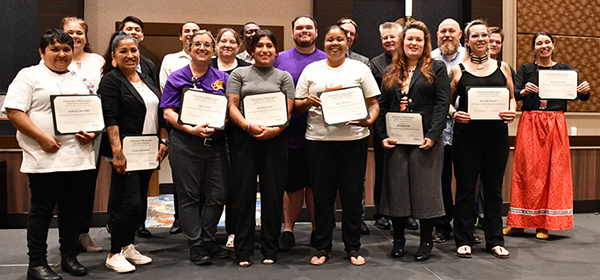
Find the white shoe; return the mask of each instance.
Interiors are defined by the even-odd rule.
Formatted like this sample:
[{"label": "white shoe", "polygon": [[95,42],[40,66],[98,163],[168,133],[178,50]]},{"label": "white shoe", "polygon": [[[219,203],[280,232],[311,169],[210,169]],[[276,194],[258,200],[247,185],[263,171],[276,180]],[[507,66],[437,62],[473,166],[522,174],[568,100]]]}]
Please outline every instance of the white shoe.
[{"label": "white shoe", "polygon": [[130,262],[135,265],[140,265],[147,264],[152,262],[152,260],[150,257],[143,255],[138,251],[136,250],[134,245],[130,244],[126,250],[122,250],[121,254]]},{"label": "white shoe", "polygon": [[117,253],[119,254],[114,254],[112,257],[109,255],[106,260],[105,265],[108,268],[118,273],[125,273],[135,271],[135,266],[133,265],[128,261],[127,260],[122,253]]}]

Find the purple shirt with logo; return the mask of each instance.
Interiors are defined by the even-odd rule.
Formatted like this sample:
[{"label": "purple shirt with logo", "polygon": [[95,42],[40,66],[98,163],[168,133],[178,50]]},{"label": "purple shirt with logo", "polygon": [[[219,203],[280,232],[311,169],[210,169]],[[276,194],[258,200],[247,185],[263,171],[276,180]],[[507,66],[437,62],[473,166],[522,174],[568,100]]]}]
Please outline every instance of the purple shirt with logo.
[{"label": "purple shirt with logo", "polygon": [[[315,48],[314,52],[310,54],[302,54],[295,48],[293,48],[279,53],[278,58],[274,61],[273,66],[278,69],[286,71],[291,74],[295,86],[302,72],[307,65],[313,62],[328,58],[324,51]],[[288,129],[288,148],[304,148],[306,126],[306,113],[300,114],[292,113]]]},{"label": "purple shirt with logo", "polygon": [[[181,94],[185,88],[193,88],[192,78],[193,76],[189,65],[171,73],[168,78],[163,90],[160,107],[163,108],[179,108],[181,101]],[[206,92],[215,93],[225,95],[225,89],[229,76],[229,75],[208,65],[208,68],[205,74],[196,80],[196,87]]]}]

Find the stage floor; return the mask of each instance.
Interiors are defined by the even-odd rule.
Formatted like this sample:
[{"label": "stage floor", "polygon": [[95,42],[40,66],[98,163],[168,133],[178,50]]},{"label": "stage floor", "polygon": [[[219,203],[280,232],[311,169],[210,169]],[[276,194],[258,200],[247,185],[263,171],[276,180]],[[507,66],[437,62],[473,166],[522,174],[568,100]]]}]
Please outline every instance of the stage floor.
[{"label": "stage floor", "polygon": [[[293,280],[324,279],[519,279],[598,279],[600,272],[600,214],[575,214],[575,229],[551,233],[551,239],[544,241],[534,239],[534,230],[529,230],[529,234],[506,238],[506,247],[512,253],[509,259],[497,259],[485,250],[484,244],[474,246],[472,259],[456,258],[454,240],[435,245],[431,259],[424,262],[415,262],[411,254],[397,260],[389,256],[392,247],[390,231],[375,228],[372,221],[367,221],[372,234],[362,236],[362,254],[367,258],[367,265],[354,268],[345,258],[339,225],[334,232],[334,247],[332,256],[326,264],[318,267],[310,265],[307,260],[316,251],[308,246],[310,224],[296,224],[296,247],[289,251],[280,253],[276,265],[263,265],[258,243],[253,257],[254,265],[247,268],[238,267],[232,258],[221,260],[214,260],[211,266],[196,266],[189,261],[186,241],[182,235],[170,235],[167,228],[152,228],[153,238],[135,238],[139,251],[153,258],[153,263],[138,267],[134,273],[116,274],[103,266],[108,252],[97,254],[83,253],[79,255],[80,262],[88,268],[89,272],[85,279],[259,279]],[[0,279],[26,279],[27,262],[26,233],[24,229],[11,230],[0,230]],[[48,241],[49,247],[48,260],[57,272],[65,279],[77,279],[60,271],[57,229],[50,229]],[[110,244],[110,236],[104,228],[92,228],[90,233],[96,243],[108,251]],[[407,231],[407,251],[414,255],[418,246],[418,231]],[[225,242],[224,228],[220,227],[218,237],[221,244]],[[479,233],[483,238],[483,232],[479,229]]]}]

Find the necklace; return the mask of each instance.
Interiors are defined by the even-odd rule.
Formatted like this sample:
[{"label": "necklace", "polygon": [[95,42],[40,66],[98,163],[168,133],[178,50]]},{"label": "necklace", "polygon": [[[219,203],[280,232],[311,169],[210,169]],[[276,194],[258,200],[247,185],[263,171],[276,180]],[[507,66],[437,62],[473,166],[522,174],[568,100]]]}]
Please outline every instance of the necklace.
[{"label": "necklace", "polygon": [[489,52],[485,51],[487,52],[482,56],[479,57],[475,56],[471,53],[469,53],[469,58],[472,63],[474,63],[478,64],[477,66],[477,70],[481,70],[484,68],[483,63],[485,63],[489,58]]}]

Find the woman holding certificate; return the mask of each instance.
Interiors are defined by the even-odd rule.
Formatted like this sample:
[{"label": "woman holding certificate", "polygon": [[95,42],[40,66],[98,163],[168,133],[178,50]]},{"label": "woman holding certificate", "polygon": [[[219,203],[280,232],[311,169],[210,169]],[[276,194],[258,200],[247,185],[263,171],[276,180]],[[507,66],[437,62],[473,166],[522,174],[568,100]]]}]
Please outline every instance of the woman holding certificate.
[{"label": "woman holding certificate", "polygon": [[[442,61],[432,59],[430,55],[431,51],[430,34],[425,24],[418,20],[407,24],[401,32],[400,39],[403,47],[398,49],[388,71],[383,80],[382,93],[379,97],[381,112],[376,124],[377,132],[382,140],[381,144],[385,150],[385,169],[382,192],[381,213],[391,217],[394,228],[394,245],[391,254],[393,258],[403,257],[405,244],[404,229],[408,216],[420,219],[420,246],[414,257],[417,261],[427,260],[430,256],[433,245],[433,236],[434,218],[444,216],[444,210],[440,185],[443,165],[443,143],[439,143],[441,133],[445,126],[445,121],[450,99],[450,84],[445,65]],[[418,136],[422,139],[418,144],[401,142],[385,127],[406,126],[396,122],[392,124],[392,114],[397,117],[418,115],[417,124],[422,130]]]},{"label": "woman holding certificate", "polygon": [[39,51],[43,63],[22,69],[9,86],[2,109],[17,130],[16,138],[23,151],[23,158],[20,171],[28,175],[31,198],[31,206],[27,220],[27,243],[29,259],[29,267],[27,271],[27,279],[62,279],[47,264],[47,243],[48,231],[55,207],[58,205],[58,222],[61,263],[61,270],[78,277],[87,274],[87,269],[77,261],[77,239],[81,215],[85,204],[80,198],[84,196],[85,189],[80,185],[94,176],[95,163],[93,141],[97,134],[81,131],[76,134],[56,135],[51,102],[51,95],[86,95],[90,94],[83,80],[68,69],[73,57],[73,40],[66,32],[56,29],[48,29],[41,37]]},{"label": "woman holding certificate", "polygon": [[[369,68],[361,62],[345,58],[348,47],[348,40],[345,30],[338,26],[332,26],[326,29],[324,49],[328,58],[309,64],[303,71],[297,84],[295,105],[299,114],[308,111],[306,137],[306,148],[309,166],[309,178],[314,191],[315,240],[314,245],[318,251],[309,262],[314,265],[322,265],[328,260],[332,247],[332,237],[335,224],[335,211],[334,207],[337,193],[339,191],[342,207],[342,234],[347,257],[352,265],[364,265],[367,261],[359,254],[360,246],[360,230],[362,219],[362,205],[363,183],[366,166],[369,127],[376,119],[379,113],[377,97],[380,93],[376,82]],[[351,107],[336,108],[335,104],[359,104]]]},{"label": "woman holding certificate", "polygon": [[[86,22],[79,18],[73,17],[63,17],[61,24],[61,28],[71,36],[74,42],[73,59],[69,66],[69,70],[82,77],[91,94],[96,94],[101,77],[104,58],[100,55],[93,53],[87,36],[88,30],[88,26]],[[89,183],[86,184],[85,201],[86,209],[81,212],[83,219],[80,227],[79,242],[83,249],[90,253],[97,253],[102,252],[102,248],[94,244],[89,234],[89,230],[93,209],[96,186],[96,182],[100,160],[100,156],[97,153],[97,166],[95,176],[90,177]],[[96,154],[100,145],[100,138],[94,142]]]},{"label": "woman holding certificate", "polygon": [[277,54],[275,37],[270,30],[259,30],[253,38],[251,44],[252,55],[255,62],[254,66],[237,68],[231,74],[226,91],[229,101],[229,117],[235,126],[230,130],[229,139],[231,169],[233,173],[230,192],[232,197],[235,219],[235,236],[234,245],[238,266],[246,267],[252,264],[250,257],[253,253],[256,203],[257,175],[259,175],[261,199],[261,218],[262,224],[261,237],[263,264],[273,264],[277,259],[278,242],[282,218],[282,207],[284,191],[287,179],[288,161],[287,137],[284,131],[293,107],[294,89],[292,77],[289,73],[275,68],[271,65]]},{"label": "woman holding certificate", "polygon": [[[162,140],[167,138],[166,124],[162,115],[162,111],[159,107],[160,93],[150,77],[136,71],[139,61],[139,52],[137,42],[134,38],[123,33],[116,33],[111,36],[109,48],[105,55],[106,63],[103,69],[104,74],[97,92],[102,96],[103,111],[112,157],[112,169],[109,207],[113,209],[116,214],[111,229],[111,249],[105,264],[110,269],[118,273],[130,272],[136,269],[132,264],[139,265],[150,263],[152,259],[139,253],[134,246],[134,234],[143,200],[147,199],[148,184],[154,168],[145,170],[129,171],[131,163],[125,154],[134,155],[133,149],[126,149],[124,136],[145,135],[146,138],[139,138],[141,143],[152,142],[158,135]],[[161,141],[154,146],[157,150],[154,160],[155,167],[166,156],[168,148],[166,143]],[[141,146],[140,150],[149,149],[145,146]]]},{"label": "woman holding certificate", "polygon": [[[452,97],[449,114],[456,122],[454,129],[453,149],[452,153],[457,184],[454,222],[455,228],[456,256],[466,258],[472,257],[474,215],[475,211],[475,189],[479,174],[484,182],[484,227],[486,247],[497,258],[508,258],[510,254],[504,247],[504,238],[502,232],[502,219],[501,215],[502,199],[501,192],[504,173],[509,154],[508,130],[507,123],[512,122],[515,116],[516,104],[513,93],[513,82],[508,64],[489,58],[489,36],[486,23],[482,20],[474,20],[465,27],[465,43],[469,58],[452,69]],[[458,108],[453,107],[458,96]],[[494,109],[490,111],[491,103]]]},{"label": "woman holding certificate", "polygon": [[[521,66],[518,70],[515,84],[516,100],[523,100],[522,113],[519,121],[515,147],[514,169],[511,187],[511,196],[507,222],[508,228],[504,229],[504,234],[509,235],[526,232],[526,228],[535,228],[537,239],[545,239],[549,237],[548,230],[561,230],[573,228],[573,197],[569,141],[564,113],[567,108],[567,99],[558,99],[542,98],[542,72],[549,73],[561,71],[576,76],[575,71],[568,65],[555,62],[552,58],[555,45],[552,35],[546,32],[537,32],[532,41],[532,46],[535,56],[535,62]],[[579,84],[576,88],[576,98],[585,101],[589,99],[590,84],[586,81]],[[574,88],[567,93],[575,94]]]},{"label": "woman holding certificate", "polygon": [[[170,156],[173,178],[179,200],[180,223],[190,249],[190,260],[196,265],[206,265],[211,263],[211,258],[227,258],[231,253],[214,242],[218,222],[223,210],[223,206],[227,198],[229,184],[229,165],[225,131],[215,129],[215,124],[210,124],[207,120],[198,119],[199,123],[180,122],[180,114],[189,108],[187,102],[195,100],[185,98],[182,105],[182,95],[194,93],[211,95],[222,99],[222,107],[214,107],[210,111],[220,111],[220,120],[224,123],[227,106],[226,105],[225,88],[228,78],[227,74],[210,66],[211,58],[214,53],[215,41],[211,33],[205,30],[201,30],[191,36],[188,48],[192,60],[189,65],[171,73],[166,81],[161,102],[165,118],[174,128],[171,133],[170,146]],[[190,106],[198,108],[201,104]]]}]

